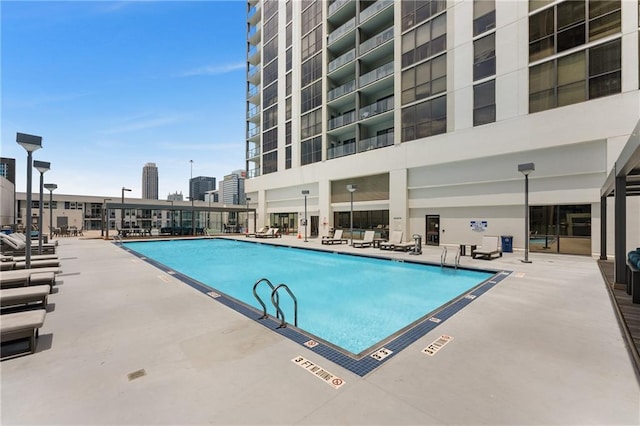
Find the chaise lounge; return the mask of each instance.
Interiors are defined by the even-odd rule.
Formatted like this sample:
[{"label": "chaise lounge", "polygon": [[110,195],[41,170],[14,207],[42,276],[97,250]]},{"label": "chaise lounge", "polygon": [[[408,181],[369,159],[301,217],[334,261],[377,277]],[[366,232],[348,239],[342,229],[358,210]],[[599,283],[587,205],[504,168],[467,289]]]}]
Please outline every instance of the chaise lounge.
[{"label": "chaise lounge", "polygon": [[472,258],[475,259],[478,257],[481,257],[488,260],[492,259],[494,255],[499,255],[497,256],[502,257],[502,250],[499,237],[495,236],[483,236],[482,239],[481,246],[472,251]]},{"label": "chaise lounge", "polygon": [[45,309],[31,310],[1,315],[0,330],[0,339],[1,343],[10,342],[19,340],[28,339],[29,343],[27,353],[33,354],[36,349],[36,340],[38,336],[38,329],[43,325],[46,313]]},{"label": "chaise lounge", "polygon": [[373,244],[374,239],[375,235],[375,231],[365,231],[365,232],[364,236],[362,240],[356,241],[354,239],[353,246],[354,247],[358,248],[371,247]]},{"label": "chaise lounge", "polygon": [[332,245],[337,243],[340,244],[344,243],[348,243],[347,239],[342,238],[343,232],[342,228],[341,229],[335,230],[333,237],[325,237],[321,240],[321,244]]},{"label": "chaise lounge", "polygon": [[402,242],[403,231],[393,231],[391,234],[389,241],[383,242],[380,243],[380,249],[383,250],[395,250],[396,245],[400,245]]},{"label": "chaise lounge", "polygon": [[0,289],[0,306],[3,307],[28,305],[32,303],[39,303],[43,309],[47,307],[47,298],[51,288],[47,285],[37,285],[34,286],[4,289]]}]

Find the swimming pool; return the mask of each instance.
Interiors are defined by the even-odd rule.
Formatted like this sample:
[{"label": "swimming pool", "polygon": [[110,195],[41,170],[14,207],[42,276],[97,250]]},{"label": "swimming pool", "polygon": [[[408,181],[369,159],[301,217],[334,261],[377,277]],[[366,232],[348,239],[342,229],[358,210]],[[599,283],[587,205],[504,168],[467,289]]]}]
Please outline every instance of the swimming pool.
[{"label": "swimming pool", "polygon": [[[126,242],[125,247],[205,284],[213,290],[225,294],[257,309],[262,310],[252,291],[254,283],[262,278],[267,278],[274,284],[286,283],[296,297],[298,304],[298,327],[322,341],[356,356],[361,356],[416,322],[492,277],[495,272],[445,268],[417,263],[391,261],[383,259],[225,239],[194,239],[151,242]],[[294,324],[293,302],[285,292],[280,291],[280,304],[289,324]],[[258,293],[268,308],[268,313],[275,317],[276,313],[271,301],[271,289],[266,285],[259,285]]]}]

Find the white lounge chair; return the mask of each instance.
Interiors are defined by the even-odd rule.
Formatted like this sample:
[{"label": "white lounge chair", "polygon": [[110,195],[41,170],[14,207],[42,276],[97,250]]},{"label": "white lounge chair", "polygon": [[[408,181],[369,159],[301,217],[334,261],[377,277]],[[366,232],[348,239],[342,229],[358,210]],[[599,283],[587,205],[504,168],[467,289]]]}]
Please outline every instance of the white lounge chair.
[{"label": "white lounge chair", "polygon": [[367,247],[371,247],[373,244],[374,239],[375,235],[375,231],[365,231],[365,232],[364,236],[362,240],[354,241],[353,243],[353,247],[362,248]]},{"label": "white lounge chair", "polygon": [[55,283],[55,274],[61,271],[59,268],[40,268],[38,269],[28,269],[4,271],[0,275],[0,288],[3,289],[8,288],[23,287],[33,285],[49,285],[51,289]]},{"label": "white lounge chair", "polygon": [[500,242],[500,238],[497,236],[483,236],[482,239],[481,246],[472,251],[472,258],[482,257],[488,260],[492,259],[494,255],[499,255],[497,256],[502,257],[502,250]]},{"label": "white lounge chair", "polygon": [[402,243],[402,239],[403,233],[402,231],[393,231],[390,236],[389,241],[380,243],[380,249],[385,250],[394,250],[395,246]]},{"label": "white lounge chair", "polygon": [[28,339],[29,344],[27,353],[33,354],[36,349],[36,340],[38,336],[38,329],[43,325],[45,318],[46,312],[43,308],[36,310],[31,310],[7,314],[2,314],[0,324],[0,340],[2,343],[19,340]]},{"label": "white lounge chair", "polygon": [[348,243],[347,239],[342,238],[343,232],[342,228],[337,230],[335,230],[334,235],[333,237],[328,237],[324,238],[321,240],[321,244],[336,244],[336,243],[340,244],[344,243]]},{"label": "white lounge chair", "polygon": [[27,305],[31,303],[40,303],[44,309],[47,305],[47,298],[51,288],[47,285],[38,285],[36,286],[23,287],[6,289],[0,289],[0,306],[4,307],[8,306]]},{"label": "white lounge chair", "polygon": [[[12,255],[24,255],[26,248],[26,240],[23,234],[8,234],[0,233],[0,243],[4,246],[8,248]],[[42,245],[43,252],[48,254],[55,253],[55,244],[49,244],[51,243]],[[38,250],[38,241],[32,241],[31,248],[31,253],[36,254]]]},{"label": "white lounge chair", "polygon": [[257,237],[258,235],[263,236],[264,236],[268,229],[268,227],[262,227],[254,233],[246,233],[245,236],[248,237],[252,237],[250,236]]}]

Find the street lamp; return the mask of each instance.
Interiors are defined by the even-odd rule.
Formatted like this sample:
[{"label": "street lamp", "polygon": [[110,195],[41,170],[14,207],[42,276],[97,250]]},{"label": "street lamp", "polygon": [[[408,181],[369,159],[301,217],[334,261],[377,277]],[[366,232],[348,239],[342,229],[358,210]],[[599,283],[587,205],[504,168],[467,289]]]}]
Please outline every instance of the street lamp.
[{"label": "street lamp", "polygon": [[304,242],[308,242],[307,237],[307,197],[311,191],[307,190],[302,190],[301,192],[304,197],[304,221],[305,233],[305,237]]},{"label": "street lamp", "polygon": [[122,206],[121,211],[121,233],[124,234],[124,192],[127,191],[129,192],[133,190],[127,188],[123,186],[122,188],[121,195],[121,202]]},{"label": "street lamp", "polygon": [[102,209],[102,213],[101,218],[102,216],[101,227],[101,236],[104,236],[105,222],[109,223],[108,222],[108,218],[106,216],[106,201],[110,201],[113,199],[109,198],[104,198],[103,201]]},{"label": "street lamp", "polygon": [[525,258],[521,261],[524,263],[532,263],[528,258],[529,248],[529,240],[530,236],[529,225],[529,216],[528,193],[529,192],[528,185],[528,175],[536,169],[534,163],[524,163],[518,165],[518,171],[522,173],[525,177]]},{"label": "street lamp", "polygon": [[194,200],[194,196],[192,188],[193,186],[193,160],[190,160],[190,183],[189,181],[190,194],[192,209],[191,213],[192,219],[192,235],[195,235],[195,221]]},{"label": "street lamp", "polygon": [[[244,233],[248,234],[249,232],[249,201],[251,201],[251,198],[245,196],[246,206],[246,232]],[[255,230],[254,231],[255,233]]]},{"label": "street lamp", "polygon": [[353,184],[350,184],[346,186],[346,187],[350,194],[350,238],[351,240],[350,245],[353,246],[353,194],[357,189],[357,185]]},{"label": "street lamp", "polygon": [[25,267],[26,269],[30,268],[31,256],[31,214],[32,192],[32,153],[42,147],[42,137],[21,133],[17,133],[16,139],[17,143],[27,151],[27,191],[26,222],[27,220],[26,229],[28,234],[26,239],[25,256]]},{"label": "street lamp", "polygon": [[39,205],[38,230],[39,237],[38,254],[42,255],[43,232],[42,234],[43,224],[43,198],[44,182],[43,177],[44,173],[50,170],[50,163],[36,160],[34,160],[33,165],[40,173]]},{"label": "street lamp", "polygon": [[[171,235],[174,236],[174,212],[173,208],[169,211],[170,212],[171,220]],[[172,206],[173,207],[174,205],[174,200],[166,200],[166,202],[170,202]]]},{"label": "street lamp", "polygon": [[53,237],[53,226],[52,222],[53,210],[53,201],[52,194],[55,189],[57,189],[57,184],[49,183],[48,184],[44,184],[44,188],[48,190],[50,193],[50,201],[49,205],[50,213],[50,222],[49,226],[50,230],[50,234],[49,239],[51,240]]}]

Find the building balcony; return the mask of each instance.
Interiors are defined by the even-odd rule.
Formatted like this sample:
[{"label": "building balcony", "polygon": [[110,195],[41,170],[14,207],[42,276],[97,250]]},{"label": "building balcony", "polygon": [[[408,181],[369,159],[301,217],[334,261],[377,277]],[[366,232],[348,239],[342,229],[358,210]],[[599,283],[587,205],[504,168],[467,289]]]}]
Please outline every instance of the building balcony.
[{"label": "building balcony", "polygon": [[344,54],[329,62],[328,67],[328,72],[330,73],[335,70],[349,63],[354,61],[356,56],[355,48],[354,48]]},{"label": "building balcony", "polygon": [[356,21],[355,17],[339,27],[329,34],[327,43],[329,45],[333,43],[351,31],[355,29],[356,25]]},{"label": "building balcony", "polygon": [[392,97],[370,104],[364,107],[360,108],[359,113],[359,117],[363,120],[377,115],[394,109],[394,97]]},{"label": "building balcony", "polygon": [[328,121],[328,130],[332,130],[356,122],[356,116],[355,111],[352,111],[334,118]]},{"label": "building balcony", "polygon": [[247,92],[247,99],[253,98],[255,96],[259,95],[260,91],[260,86],[250,85],[250,86]]},{"label": "building balcony", "polygon": [[249,160],[256,157],[259,157],[261,153],[261,150],[259,146],[257,146],[253,148],[247,150],[246,159]]},{"label": "building balcony", "polygon": [[253,127],[247,130],[247,139],[250,139],[254,137],[259,136],[260,130],[260,126],[255,126],[257,127]]},{"label": "building balcony", "polygon": [[356,146],[355,139],[346,142],[341,145],[334,146],[327,149],[327,159],[339,158],[340,157],[355,154],[356,150]]},{"label": "building balcony", "polygon": [[362,55],[371,50],[393,39],[394,35],[394,27],[391,27],[377,34],[359,45],[359,54]]},{"label": "building balcony", "polygon": [[254,25],[261,21],[261,9],[259,5],[259,4],[255,6],[250,8],[247,14],[247,21],[252,25]]},{"label": "building balcony", "polygon": [[247,119],[250,120],[255,117],[258,116],[261,110],[261,109],[259,105],[252,105],[254,106],[250,106],[247,111]]},{"label": "building balcony", "polygon": [[330,101],[344,95],[355,91],[356,84],[355,79],[344,84],[329,91],[327,95],[329,101]]},{"label": "building balcony", "polygon": [[394,143],[394,132],[376,136],[358,141],[357,148],[358,153],[362,152],[380,148],[393,145]]},{"label": "building balcony", "polygon": [[261,57],[260,53],[261,53],[259,46],[255,45],[250,45],[249,49],[247,54],[248,60],[252,65],[257,65],[260,61]]},{"label": "building balcony", "polygon": [[247,39],[250,44],[257,45],[260,39],[261,31],[261,26],[262,25],[258,24],[257,25],[253,25],[249,27],[247,34]]},{"label": "building balcony", "polygon": [[365,9],[360,13],[359,20],[360,23],[363,23],[381,11],[394,4],[394,0],[379,0],[369,7]]},{"label": "building balcony", "polygon": [[335,1],[329,5],[328,12],[328,16],[332,15],[344,6],[350,3],[353,0],[337,0]]},{"label": "building balcony", "polygon": [[247,171],[247,178],[254,178],[260,176],[260,168],[256,168],[248,170]]},{"label": "building balcony", "polygon": [[393,75],[394,71],[394,62],[390,62],[367,73],[360,76],[359,79],[359,87],[363,87],[374,82],[382,79],[388,76]]}]

